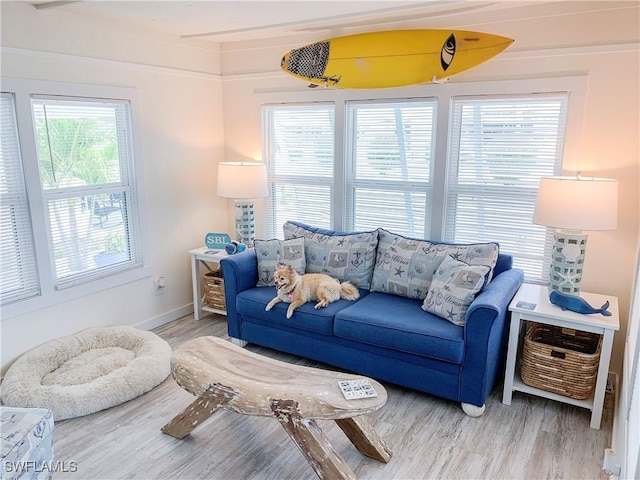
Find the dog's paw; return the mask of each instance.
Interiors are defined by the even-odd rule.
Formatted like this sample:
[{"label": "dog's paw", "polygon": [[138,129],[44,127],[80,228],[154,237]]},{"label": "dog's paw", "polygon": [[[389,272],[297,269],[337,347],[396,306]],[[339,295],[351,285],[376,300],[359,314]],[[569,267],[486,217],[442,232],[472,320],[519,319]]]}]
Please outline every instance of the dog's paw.
[{"label": "dog's paw", "polygon": [[265,311],[270,311],[272,309],[273,305],[269,304],[265,307]]},{"label": "dog's paw", "polygon": [[293,314],[293,310],[292,309],[288,309],[287,311],[286,318],[289,319],[291,318]]}]

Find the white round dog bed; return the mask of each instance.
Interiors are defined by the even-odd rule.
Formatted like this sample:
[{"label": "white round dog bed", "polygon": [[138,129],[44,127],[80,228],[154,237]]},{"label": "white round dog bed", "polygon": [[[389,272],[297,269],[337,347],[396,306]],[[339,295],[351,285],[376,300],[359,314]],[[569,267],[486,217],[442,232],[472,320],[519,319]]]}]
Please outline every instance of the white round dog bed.
[{"label": "white round dog bed", "polygon": [[168,343],[153,333],[126,326],[90,328],[69,336],[59,338],[45,343],[23,354],[7,371],[1,386],[3,405],[17,407],[49,407],[56,421],[85,415],[118,405],[141,395],[158,385],[170,374],[170,361],[172,350]]}]

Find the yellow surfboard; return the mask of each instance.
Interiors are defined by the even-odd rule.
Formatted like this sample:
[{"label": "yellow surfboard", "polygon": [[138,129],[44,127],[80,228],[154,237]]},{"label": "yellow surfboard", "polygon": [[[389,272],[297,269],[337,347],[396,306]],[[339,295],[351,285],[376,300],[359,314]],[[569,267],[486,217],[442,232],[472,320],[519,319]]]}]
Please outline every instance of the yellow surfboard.
[{"label": "yellow surfboard", "polygon": [[404,86],[441,80],[474,67],[493,57],[511,45],[513,40],[505,37],[477,32],[453,30],[403,30],[374,32],[338,37],[310,44],[286,53],[281,62],[281,68],[291,75],[312,84],[335,88],[380,88]]}]

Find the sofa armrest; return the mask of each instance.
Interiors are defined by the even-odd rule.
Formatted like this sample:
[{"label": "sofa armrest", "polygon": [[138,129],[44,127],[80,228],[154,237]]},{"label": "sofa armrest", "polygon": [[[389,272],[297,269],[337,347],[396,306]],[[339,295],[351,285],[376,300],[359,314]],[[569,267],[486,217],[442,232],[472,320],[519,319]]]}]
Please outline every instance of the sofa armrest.
[{"label": "sofa armrest", "polygon": [[255,287],[258,281],[258,267],[255,249],[251,249],[244,252],[222,258],[220,263],[225,281],[225,288],[228,282],[232,283],[234,288],[237,293]]},{"label": "sofa armrest", "polygon": [[467,311],[464,334],[465,342],[465,354],[460,385],[461,391],[461,398],[463,402],[481,406],[490,392],[499,374],[503,361],[508,327],[507,320],[508,306],[524,280],[524,273],[521,269],[512,268],[496,276],[493,280],[472,303]]},{"label": "sofa armrest", "polygon": [[258,269],[256,251],[252,249],[241,253],[223,258],[220,263],[223,273],[227,316],[228,332],[231,337],[241,339],[240,319],[236,307],[236,298],[239,293],[243,291],[256,286],[258,279]]},{"label": "sofa armrest", "polygon": [[469,307],[466,316],[466,327],[475,327],[475,321],[476,311],[483,309],[492,309],[499,315],[503,314],[508,308],[509,304],[524,281],[524,274],[522,270],[516,268],[512,268],[495,277],[491,283],[476,297]]}]

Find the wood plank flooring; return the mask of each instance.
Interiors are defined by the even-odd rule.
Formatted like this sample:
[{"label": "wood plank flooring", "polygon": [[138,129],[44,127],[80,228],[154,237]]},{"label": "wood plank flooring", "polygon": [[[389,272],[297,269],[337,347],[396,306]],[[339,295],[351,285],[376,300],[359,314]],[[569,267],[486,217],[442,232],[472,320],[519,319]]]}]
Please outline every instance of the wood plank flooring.
[{"label": "wood plank flooring", "polygon": [[[480,418],[468,418],[457,403],[385,383],[390,398],[384,408],[371,414],[375,427],[393,451],[393,456],[387,465],[359,454],[333,420],[318,422],[334,447],[360,479],[607,479],[601,468],[604,449],[609,447],[612,427],[612,397],[607,395],[601,431],[589,428],[591,411],[516,392],[510,407],[501,404],[501,385],[497,386],[487,403],[486,413]],[[244,416],[221,410],[181,441],[160,432],[160,428],[195,399],[169,378],[149,393],[122,405],[84,417],[56,422],[54,436],[55,460],[77,463],[77,472],[56,472],[54,479],[95,480],[120,479],[142,480],[215,479],[313,479],[317,478],[305,459],[275,419]],[[173,346],[202,335],[212,335],[227,338],[225,317],[212,315],[198,322],[188,316],[153,330]],[[249,344],[250,350],[288,362],[325,368],[331,367]]]}]

